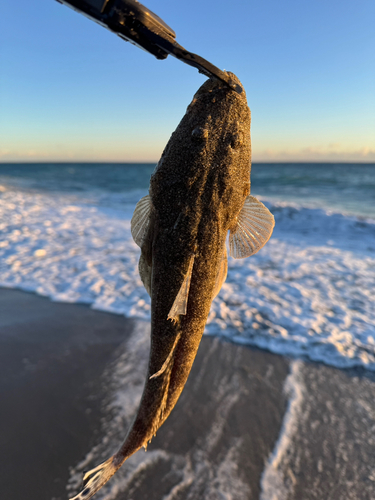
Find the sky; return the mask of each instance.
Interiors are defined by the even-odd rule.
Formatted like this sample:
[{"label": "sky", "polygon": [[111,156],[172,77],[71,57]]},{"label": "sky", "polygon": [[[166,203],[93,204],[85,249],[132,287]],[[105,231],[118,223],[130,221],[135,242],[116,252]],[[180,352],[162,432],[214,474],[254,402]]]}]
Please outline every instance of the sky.
[{"label": "sky", "polygon": [[[178,43],[208,60],[220,68],[234,72],[240,79],[245,89],[252,114],[251,128],[253,161],[278,162],[300,161],[375,162],[375,0],[229,0],[145,0],[145,5],[160,16],[176,33]],[[0,162],[25,161],[79,161],[156,162],[198,88],[206,79],[195,69],[170,56],[162,61],[123,40],[94,22],[54,0],[0,0]]]}]

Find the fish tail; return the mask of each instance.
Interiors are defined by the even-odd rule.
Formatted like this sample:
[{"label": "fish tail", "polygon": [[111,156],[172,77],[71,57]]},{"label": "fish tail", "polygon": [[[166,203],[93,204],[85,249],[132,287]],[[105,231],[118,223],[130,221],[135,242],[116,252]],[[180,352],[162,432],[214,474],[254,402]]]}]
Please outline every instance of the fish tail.
[{"label": "fish tail", "polygon": [[84,487],[80,493],[69,500],[87,500],[91,498],[115,473],[121,465],[121,462],[119,465],[115,465],[114,461],[115,455],[109,459],[104,462],[93,469],[85,473],[83,480]]}]

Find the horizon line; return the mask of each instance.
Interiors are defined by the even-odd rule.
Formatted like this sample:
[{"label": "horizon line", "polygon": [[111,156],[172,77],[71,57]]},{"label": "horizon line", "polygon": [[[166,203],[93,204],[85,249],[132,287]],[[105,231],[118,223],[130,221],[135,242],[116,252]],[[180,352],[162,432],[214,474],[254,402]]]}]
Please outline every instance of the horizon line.
[{"label": "horizon line", "polygon": [[[0,165],[19,164],[17,165],[26,164],[114,164],[138,164],[142,165],[157,164],[159,160],[157,161],[114,161],[96,160],[92,161],[88,160],[45,160],[39,161],[35,160],[23,161],[4,161],[0,160]],[[344,161],[320,160],[300,161],[296,160],[284,161],[286,160],[280,161],[275,160],[271,161],[260,160],[258,161],[252,161],[251,164],[352,164],[375,165],[375,161],[350,161],[348,160]]]}]

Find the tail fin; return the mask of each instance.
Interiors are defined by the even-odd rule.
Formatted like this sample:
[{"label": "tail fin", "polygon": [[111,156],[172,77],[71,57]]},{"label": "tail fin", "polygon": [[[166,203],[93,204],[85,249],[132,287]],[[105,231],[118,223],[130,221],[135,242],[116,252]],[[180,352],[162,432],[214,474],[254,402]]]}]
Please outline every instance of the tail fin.
[{"label": "tail fin", "polygon": [[84,488],[80,493],[70,500],[87,500],[91,498],[115,473],[119,467],[115,467],[113,463],[114,459],[114,455],[112,457],[98,466],[91,470],[85,473],[83,480]]}]

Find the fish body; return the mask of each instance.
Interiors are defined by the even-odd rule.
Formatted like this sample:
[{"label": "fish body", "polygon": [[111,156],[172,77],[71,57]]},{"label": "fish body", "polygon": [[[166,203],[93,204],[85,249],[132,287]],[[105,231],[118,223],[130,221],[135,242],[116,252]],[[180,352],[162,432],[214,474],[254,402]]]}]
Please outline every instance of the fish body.
[{"label": "fish body", "polygon": [[[122,446],[114,456],[85,475],[86,486],[74,500],[88,499],[111,477],[127,458],[149,442],[166,419],[175,405],[187,380],[200,343],[212,302],[226,278],[227,266],[226,238],[230,230],[230,254],[236,257],[243,257],[256,252],[270,237],[273,227],[273,217],[262,204],[250,195],[251,146],[250,137],[250,111],[247,104],[245,92],[238,94],[220,82],[207,80],[195,95],[184,117],[171,137],[151,178],[149,194],[138,203],[132,221],[132,235],[141,248],[139,267],[142,280],[151,297],[151,346],[148,373],[138,412]],[[236,76],[230,73],[231,78],[240,84]]]}]

